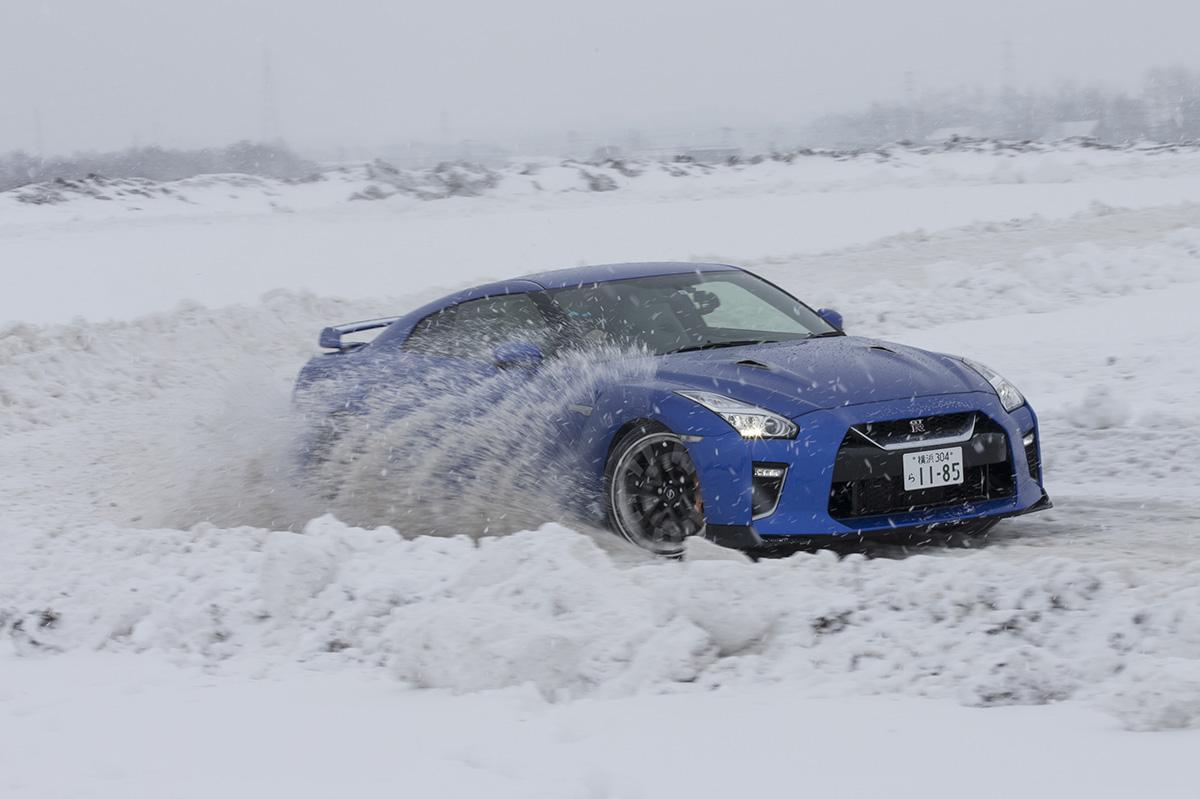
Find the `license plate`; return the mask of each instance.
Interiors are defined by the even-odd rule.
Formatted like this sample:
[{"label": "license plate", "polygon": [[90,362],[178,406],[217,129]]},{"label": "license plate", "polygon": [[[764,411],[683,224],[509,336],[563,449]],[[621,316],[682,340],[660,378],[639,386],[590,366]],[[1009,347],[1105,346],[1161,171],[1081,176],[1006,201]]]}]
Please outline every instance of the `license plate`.
[{"label": "license plate", "polygon": [[958,485],[964,482],[962,446],[903,454],[904,490],[920,490],[949,485]]}]

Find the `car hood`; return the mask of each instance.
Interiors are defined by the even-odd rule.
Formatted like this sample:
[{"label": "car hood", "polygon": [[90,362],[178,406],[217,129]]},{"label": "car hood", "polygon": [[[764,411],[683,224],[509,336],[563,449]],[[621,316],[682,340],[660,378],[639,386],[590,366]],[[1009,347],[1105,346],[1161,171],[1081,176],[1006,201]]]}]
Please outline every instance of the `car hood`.
[{"label": "car hood", "polygon": [[925,396],[991,390],[985,380],[955,358],[889,342],[846,336],[803,340],[664,355],[658,359],[657,378],[676,387],[715,391],[794,417],[815,410]]}]

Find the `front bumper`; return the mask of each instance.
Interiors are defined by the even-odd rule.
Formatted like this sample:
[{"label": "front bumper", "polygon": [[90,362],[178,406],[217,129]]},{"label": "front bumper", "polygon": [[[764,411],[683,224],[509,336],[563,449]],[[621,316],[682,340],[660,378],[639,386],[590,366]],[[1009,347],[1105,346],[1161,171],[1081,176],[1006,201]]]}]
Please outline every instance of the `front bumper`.
[{"label": "front bumper", "polygon": [[[1041,482],[1037,417],[1027,404],[1008,414],[993,393],[967,393],[855,405],[809,413],[796,419],[801,429],[795,440],[747,441],[734,434],[692,440],[686,443],[699,472],[710,539],[739,548],[752,548],[791,538],[857,537],[871,534],[924,529],[1033,512],[1050,506]],[[980,413],[1004,434],[1004,443],[996,457],[1004,460],[998,465],[1012,475],[1011,483],[1003,496],[851,518],[830,514],[836,457],[850,427],[896,420],[933,417],[966,412]],[[771,514],[754,519],[751,489],[753,463],[787,464],[787,473],[777,506]],[[1034,434],[1033,450],[1028,454],[1022,440]],[[930,447],[914,443],[908,452]]]}]

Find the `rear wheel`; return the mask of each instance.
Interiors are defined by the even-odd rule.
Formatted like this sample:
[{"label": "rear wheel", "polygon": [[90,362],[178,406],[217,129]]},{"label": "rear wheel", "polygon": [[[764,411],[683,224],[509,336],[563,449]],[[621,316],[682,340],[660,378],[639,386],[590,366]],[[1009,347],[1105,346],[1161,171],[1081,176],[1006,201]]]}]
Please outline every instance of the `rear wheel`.
[{"label": "rear wheel", "polygon": [[613,449],[606,472],[606,498],[609,521],[614,530],[632,543],[660,555],[675,556],[681,554],[686,537],[704,533],[705,522],[697,469],[680,437],[660,425],[647,424],[632,430],[621,438]]}]

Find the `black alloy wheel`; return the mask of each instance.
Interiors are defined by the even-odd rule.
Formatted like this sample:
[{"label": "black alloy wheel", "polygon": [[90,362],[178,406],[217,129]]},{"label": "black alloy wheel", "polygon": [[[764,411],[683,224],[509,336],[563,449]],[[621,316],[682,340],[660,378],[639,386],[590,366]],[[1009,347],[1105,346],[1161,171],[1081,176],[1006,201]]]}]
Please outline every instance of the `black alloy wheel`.
[{"label": "black alloy wheel", "polygon": [[614,529],[627,540],[658,555],[675,556],[681,555],[686,537],[703,534],[705,521],[697,469],[681,439],[661,426],[642,426],[623,436],[613,450],[606,473],[606,489],[609,520]]}]

